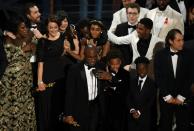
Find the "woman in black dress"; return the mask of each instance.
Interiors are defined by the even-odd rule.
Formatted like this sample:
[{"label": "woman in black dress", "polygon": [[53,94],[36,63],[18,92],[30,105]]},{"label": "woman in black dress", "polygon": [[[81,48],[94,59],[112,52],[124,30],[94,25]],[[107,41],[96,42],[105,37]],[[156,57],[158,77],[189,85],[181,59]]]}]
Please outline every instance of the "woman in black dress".
[{"label": "woman in black dress", "polygon": [[45,38],[40,39],[37,48],[38,73],[38,86],[37,90],[40,92],[39,95],[39,111],[38,113],[40,125],[40,131],[48,131],[59,130],[60,126],[58,122],[58,116],[63,110],[63,101],[65,84],[64,81],[65,74],[64,67],[64,63],[62,57],[64,53],[64,39],[59,31],[59,27],[57,18],[53,16],[49,18],[48,19],[46,23],[47,28],[47,32],[48,31]]}]

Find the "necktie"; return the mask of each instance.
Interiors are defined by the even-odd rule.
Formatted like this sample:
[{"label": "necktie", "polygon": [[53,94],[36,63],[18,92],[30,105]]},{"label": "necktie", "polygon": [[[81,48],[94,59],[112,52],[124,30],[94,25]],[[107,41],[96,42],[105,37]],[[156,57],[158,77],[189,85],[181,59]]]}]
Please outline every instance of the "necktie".
[{"label": "necktie", "polygon": [[136,29],[136,25],[128,25],[128,28],[131,28]]},{"label": "necktie", "polygon": [[138,83],[137,88],[138,86],[139,91],[141,91],[141,85],[143,81],[144,80],[139,80]]}]

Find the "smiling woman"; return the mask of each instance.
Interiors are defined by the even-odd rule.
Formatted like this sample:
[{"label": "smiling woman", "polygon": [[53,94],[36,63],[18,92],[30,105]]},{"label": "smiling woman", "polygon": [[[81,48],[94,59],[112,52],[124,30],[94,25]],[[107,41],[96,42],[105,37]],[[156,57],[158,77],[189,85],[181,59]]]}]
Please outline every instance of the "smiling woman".
[{"label": "smiling woman", "polygon": [[[63,100],[62,98],[64,91],[64,74],[65,76],[64,68],[63,59],[61,59],[61,55],[62,55],[64,51],[63,42],[64,44],[64,39],[60,33],[59,30],[59,26],[57,18],[54,16],[50,16],[47,20],[46,24],[47,30],[46,38],[43,38],[39,40],[37,47],[37,51],[38,71],[38,81],[37,85],[38,85],[37,91],[39,91],[40,92],[39,97],[39,105],[41,105],[39,108],[39,112],[40,128],[44,131],[60,130],[58,125],[58,116],[62,111]],[[49,86],[49,85],[53,85],[54,86]],[[58,102],[61,101],[61,103]]]}]

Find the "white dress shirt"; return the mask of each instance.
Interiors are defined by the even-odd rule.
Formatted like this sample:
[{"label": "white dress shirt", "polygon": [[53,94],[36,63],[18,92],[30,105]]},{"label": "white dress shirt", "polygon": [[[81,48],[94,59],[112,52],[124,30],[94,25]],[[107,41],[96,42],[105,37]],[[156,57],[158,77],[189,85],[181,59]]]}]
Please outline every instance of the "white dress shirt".
[{"label": "white dress shirt", "polygon": [[[141,86],[141,91],[142,89],[144,84],[147,78],[147,74],[146,76],[142,78],[140,77],[138,78],[138,82],[141,81],[142,79]],[[138,84],[139,84],[140,83],[138,83]]]},{"label": "white dress shirt", "polygon": [[[175,79],[176,77],[176,71],[177,65],[178,55],[173,55],[172,57],[171,55],[173,69],[174,75]],[[171,53],[172,52],[176,52],[174,51],[170,48]]]},{"label": "white dress shirt", "polygon": [[94,68],[88,69],[88,66],[86,65],[84,65],[86,76],[87,80],[88,94],[88,100],[91,101],[89,100],[94,100],[96,98],[98,89],[97,88],[97,79],[92,72],[93,69],[96,69]]}]

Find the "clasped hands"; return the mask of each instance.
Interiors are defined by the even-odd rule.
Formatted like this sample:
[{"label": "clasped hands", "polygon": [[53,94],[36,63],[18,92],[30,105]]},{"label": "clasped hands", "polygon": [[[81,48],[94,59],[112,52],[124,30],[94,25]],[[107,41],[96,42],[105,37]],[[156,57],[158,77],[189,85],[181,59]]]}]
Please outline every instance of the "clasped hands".
[{"label": "clasped hands", "polygon": [[182,104],[184,103],[177,98],[172,98],[174,97],[171,98],[165,102],[169,103],[167,104],[180,105],[184,105]]},{"label": "clasped hands", "polygon": [[131,113],[133,118],[136,119],[138,119],[140,116],[140,112],[139,114],[138,110],[135,110],[135,109],[130,112]]},{"label": "clasped hands", "polygon": [[81,125],[77,124],[79,123],[75,121],[73,116],[66,116],[65,118],[64,116],[63,122],[67,124],[71,125],[75,127],[79,127]]}]

